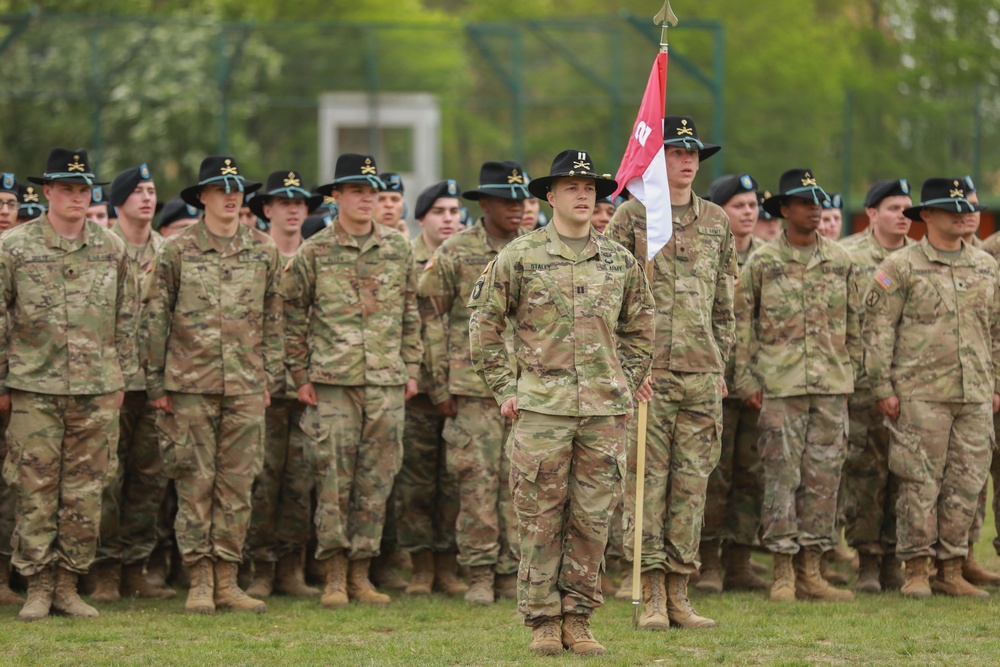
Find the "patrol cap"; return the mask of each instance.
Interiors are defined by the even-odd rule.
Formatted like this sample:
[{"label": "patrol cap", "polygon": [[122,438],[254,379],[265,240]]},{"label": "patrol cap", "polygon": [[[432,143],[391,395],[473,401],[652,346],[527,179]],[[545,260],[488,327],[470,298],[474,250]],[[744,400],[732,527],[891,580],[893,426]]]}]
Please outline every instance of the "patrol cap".
[{"label": "patrol cap", "polygon": [[708,200],[720,206],[722,206],[729,202],[734,196],[747,193],[756,193],[758,189],[758,184],[754,178],[746,173],[738,175],[725,175],[717,179],[711,184],[709,192]]},{"label": "patrol cap", "polygon": [[487,161],[481,166],[479,184],[476,189],[465,191],[462,196],[466,199],[476,201],[485,196],[509,200],[525,200],[532,196],[527,187],[530,180],[519,163],[515,161]]},{"label": "patrol cap", "polygon": [[706,160],[721,150],[721,146],[703,143],[699,138],[697,129],[692,118],[687,116],[671,116],[664,117],[664,146],[679,146],[691,150],[699,150],[699,160]]},{"label": "patrol cap", "polygon": [[528,185],[529,192],[537,198],[544,200],[552,185],[557,180],[563,178],[582,178],[594,180],[597,199],[602,199],[615,193],[619,184],[608,174],[598,174],[593,167],[594,163],[588,152],[575,149],[566,149],[559,153],[554,159],[551,166],[550,175],[532,180]]},{"label": "patrol cap", "polygon": [[963,178],[949,178],[933,177],[926,179],[922,186],[920,204],[903,210],[903,215],[912,220],[920,221],[920,210],[928,208],[965,213],[970,213],[986,210],[988,207],[968,202],[966,186]]},{"label": "patrol cap", "polygon": [[180,196],[186,203],[198,209],[203,209],[199,196],[202,188],[207,185],[219,185],[224,187],[227,193],[237,191],[245,194],[254,192],[262,186],[260,182],[251,181],[245,178],[240,174],[238,164],[233,156],[210,156],[203,159],[199,172],[199,182],[182,190]]},{"label": "patrol cap", "polygon": [[384,186],[383,190],[400,193],[404,193],[404,185],[401,177],[398,173],[390,172],[379,174],[379,178],[382,182]]},{"label": "patrol cap", "polygon": [[376,163],[373,156],[353,153],[345,153],[338,157],[335,168],[334,180],[330,183],[318,186],[315,190],[319,194],[329,197],[336,186],[348,183],[358,183],[370,185],[377,191],[384,191],[385,183],[379,178]]},{"label": "patrol cap", "polygon": [[51,150],[47,160],[45,171],[41,177],[29,176],[27,180],[33,183],[42,185],[56,181],[87,185],[92,187],[96,185],[107,185],[107,182],[99,181],[91,168],[86,150],[82,148],[74,150],[56,147]]},{"label": "patrol cap", "polygon": [[152,179],[151,173],[147,165],[144,163],[141,165],[127,169],[116,175],[111,184],[108,200],[112,206],[121,206],[128,198],[139,184],[140,182],[151,181]]},{"label": "patrol cap", "polygon": [[323,203],[324,199],[323,195],[314,195],[303,187],[303,180],[300,172],[293,170],[280,170],[270,173],[263,189],[248,196],[245,203],[256,216],[266,222],[270,222],[264,212],[264,205],[268,203],[274,198],[278,198],[305,201],[308,212],[312,212]]},{"label": "patrol cap", "polygon": [[301,226],[300,230],[303,240],[307,239],[326,228],[332,226],[336,216],[328,214],[316,214],[307,217]]},{"label": "patrol cap", "polygon": [[461,191],[456,181],[448,179],[439,182],[428,187],[423,190],[418,197],[415,206],[415,217],[419,220],[423,218],[439,198],[459,198],[461,195]]},{"label": "patrol cap", "polygon": [[153,223],[153,229],[158,230],[171,224],[178,221],[192,219],[198,219],[200,215],[199,209],[187,203],[178,196],[171,199],[165,204],[160,214]]},{"label": "patrol cap", "polygon": [[910,197],[911,189],[907,179],[896,179],[894,180],[881,180],[872,185],[866,196],[864,204],[865,208],[877,208],[882,201],[888,197],[901,196]]},{"label": "patrol cap", "polygon": [[772,216],[779,218],[783,217],[780,210],[790,197],[795,197],[810,201],[817,205],[822,205],[830,196],[819,186],[811,168],[796,168],[785,171],[779,179],[779,193],[766,199],[763,204],[764,210]]},{"label": "patrol cap", "polygon": [[16,196],[19,194],[19,187],[14,174],[5,172],[0,174],[0,192],[7,192]]}]

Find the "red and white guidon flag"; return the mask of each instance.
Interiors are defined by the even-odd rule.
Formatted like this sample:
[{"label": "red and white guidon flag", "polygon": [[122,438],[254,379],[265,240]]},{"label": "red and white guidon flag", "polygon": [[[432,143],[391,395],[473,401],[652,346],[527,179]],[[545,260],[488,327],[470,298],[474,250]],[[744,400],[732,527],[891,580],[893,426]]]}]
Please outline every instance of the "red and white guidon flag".
[{"label": "red and white guidon flag", "polygon": [[616,175],[620,190],[625,187],[645,206],[647,221],[647,260],[652,260],[672,236],[672,215],[663,146],[663,126],[667,62],[667,53],[659,53],[653,65],[632,134],[621,164]]}]

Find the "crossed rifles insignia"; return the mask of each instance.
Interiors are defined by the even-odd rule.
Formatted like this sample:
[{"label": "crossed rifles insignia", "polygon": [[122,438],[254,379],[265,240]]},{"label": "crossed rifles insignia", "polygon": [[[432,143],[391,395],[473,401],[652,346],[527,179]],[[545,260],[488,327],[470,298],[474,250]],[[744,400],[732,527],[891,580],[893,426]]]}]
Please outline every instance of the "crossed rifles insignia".
[{"label": "crossed rifles insignia", "polygon": [[288,177],[283,180],[284,187],[290,187],[294,186],[297,187],[301,187],[301,182],[296,176],[294,172],[289,172]]},{"label": "crossed rifles insignia", "polygon": [[28,186],[26,189],[25,194],[23,198],[25,203],[35,203],[39,202],[39,197],[32,186]]},{"label": "crossed rifles insignia", "polygon": [[809,172],[806,172],[803,179],[801,180],[802,186],[817,186],[817,182],[815,178],[813,178]]},{"label": "crossed rifles insignia", "polygon": [[366,157],[365,161],[365,165],[361,169],[360,173],[363,175],[376,175],[376,170],[371,164],[371,159]]},{"label": "crossed rifles insignia", "polygon": [[238,175],[238,169],[232,165],[232,161],[229,159],[225,159],[225,166],[221,168],[221,175]]},{"label": "crossed rifles insignia", "polygon": [[682,126],[677,129],[677,136],[693,136],[693,129],[687,126],[688,124],[687,119],[682,119],[681,122]]},{"label": "crossed rifles insignia", "polygon": [[508,184],[523,184],[524,182],[523,175],[519,174],[517,169],[514,169],[508,177]]},{"label": "crossed rifles insignia", "polygon": [[79,155],[74,155],[74,161],[68,165],[68,172],[80,172],[82,173],[86,172],[86,168],[84,164],[80,163],[79,159]]},{"label": "crossed rifles insignia", "polygon": [[954,182],[954,187],[950,191],[950,198],[965,198],[964,191],[960,186],[959,181],[955,180]]}]

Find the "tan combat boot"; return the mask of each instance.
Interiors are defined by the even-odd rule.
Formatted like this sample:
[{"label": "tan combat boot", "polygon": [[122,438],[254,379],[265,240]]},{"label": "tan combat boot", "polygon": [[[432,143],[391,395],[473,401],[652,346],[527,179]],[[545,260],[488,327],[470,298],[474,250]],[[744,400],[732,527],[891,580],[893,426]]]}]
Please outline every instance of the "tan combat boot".
[{"label": "tan combat boot", "polygon": [[368,577],[371,559],[361,559],[349,562],[347,587],[349,599],[363,604],[386,605],[391,601],[388,595],[378,592]]},{"label": "tan combat boot", "polygon": [[620,600],[632,600],[633,578],[633,564],[622,559],[622,579],[618,591],[614,597]]},{"label": "tan combat boot", "polygon": [[305,555],[304,551],[299,550],[282,556],[277,563],[274,585],[274,591],[279,594],[296,597],[316,596],[322,593],[319,589],[306,584],[304,571]]},{"label": "tan combat boot", "polygon": [[255,561],[253,565],[253,576],[250,583],[246,588],[246,594],[258,598],[265,598],[270,597],[274,590],[275,576],[275,563],[267,561]]},{"label": "tan combat boot", "polygon": [[855,586],[855,592],[874,593],[879,593],[882,589],[880,582],[880,560],[879,555],[859,552],[859,574]]},{"label": "tan combat boot", "polygon": [[411,581],[404,591],[408,595],[427,595],[431,594],[435,575],[434,564],[434,555],[431,550],[426,549],[415,553],[411,554],[412,564],[412,574]]},{"label": "tan combat boot", "polygon": [[938,562],[938,573],[932,584],[933,592],[952,596],[965,597],[986,598],[990,597],[989,593],[974,586],[965,579],[962,574],[964,558],[955,558]]},{"label": "tan combat boot", "polygon": [[690,629],[712,628],[716,626],[716,622],[709,618],[699,615],[692,606],[687,594],[688,582],[688,575],[671,572],[667,574],[667,614],[672,625],[683,628]]},{"label": "tan combat boot", "polygon": [[594,656],[606,654],[605,647],[598,643],[591,633],[589,625],[589,616],[577,614],[564,614],[562,629],[562,643],[568,650],[577,655],[584,656]]},{"label": "tan combat boot", "polygon": [[450,596],[464,595],[469,589],[468,585],[456,574],[458,569],[456,555],[453,551],[443,553],[434,553],[435,578],[434,589],[444,592]]},{"label": "tan combat boot", "polygon": [[725,559],[723,586],[724,590],[766,591],[770,589],[771,584],[756,574],[751,566],[751,550],[749,546],[731,543],[727,547],[727,551]]},{"label": "tan combat boot", "polygon": [[471,585],[464,598],[467,603],[474,605],[489,605],[493,604],[495,600],[494,591],[494,572],[491,566],[475,566],[470,568],[470,575]]},{"label": "tan combat boot", "polygon": [[238,586],[239,563],[220,560],[215,562],[213,568],[215,577],[214,596],[214,603],[217,608],[226,608],[236,611],[249,611],[257,613],[263,613],[267,611],[266,604],[262,601],[250,597]]},{"label": "tan combat boot", "polygon": [[55,581],[52,602],[52,610],[68,616],[79,617],[99,617],[97,610],[84,602],[79,596],[77,590],[78,574],[58,567],[55,573]]},{"label": "tan combat boot", "polygon": [[494,587],[497,599],[517,599],[517,573],[509,574],[495,574]]},{"label": "tan combat boot", "polygon": [[106,561],[93,566],[95,587],[93,592],[90,596],[93,600],[101,602],[116,602],[120,600],[121,570],[121,562],[113,561]]},{"label": "tan combat boot", "polygon": [[564,648],[561,638],[560,618],[546,618],[537,625],[532,628],[532,640],[530,644],[529,649],[535,653],[542,655],[557,655],[562,653]]},{"label": "tan combat boot", "polygon": [[347,591],[347,558],[343,553],[339,553],[323,562],[325,573],[325,585],[322,593],[321,604],[324,608],[333,609],[347,606],[349,602]]},{"label": "tan combat boot", "polygon": [[670,630],[670,620],[667,614],[667,596],[665,586],[665,572],[661,570],[654,570],[649,572],[641,574],[641,579],[643,602],[643,612],[637,624],[640,630],[663,631]]},{"label": "tan combat boot", "polygon": [[932,597],[932,592],[929,583],[928,561],[927,557],[922,556],[905,561],[905,581],[901,588],[901,594],[905,597],[917,599],[922,599]]},{"label": "tan combat boot", "polygon": [[793,566],[793,555],[781,553],[773,553],[774,569],[774,579],[771,587],[770,596],[771,601],[791,601],[795,599],[796,595],[796,577],[795,570]]},{"label": "tan combat boot", "polygon": [[145,575],[142,563],[123,565],[121,591],[123,596],[154,599],[173,599],[177,593],[172,589],[156,586],[150,583]]},{"label": "tan combat boot", "polygon": [[883,590],[898,590],[903,586],[904,580],[901,563],[894,553],[884,555],[882,558],[880,574],[880,582]]},{"label": "tan combat boot", "polygon": [[977,586],[993,586],[1000,585],[1000,576],[982,567],[974,558],[973,545],[969,544],[968,555],[964,562],[962,574],[966,581]]},{"label": "tan combat boot", "polygon": [[27,599],[19,614],[19,618],[24,621],[33,621],[42,619],[48,616],[53,601],[54,587],[53,577],[51,568],[47,567],[35,574],[27,577],[28,582]]},{"label": "tan combat boot", "polygon": [[20,604],[24,602],[24,599],[10,588],[10,557],[6,556],[0,555],[0,605],[15,604]]},{"label": "tan combat boot", "polygon": [[820,573],[822,578],[832,585],[844,585],[848,584],[849,580],[846,575],[834,569],[833,565],[836,560],[832,551],[827,551],[822,556],[820,562]]},{"label": "tan combat boot", "polygon": [[696,590],[708,593],[721,593],[723,589],[722,564],[720,558],[720,544],[717,540],[702,541],[700,548],[700,555],[701,561],[700,578],[694,586]]},{"label": "tan combat boot", "polygon": [[795,594],[798,599],[826,601],[853,601],[855,596],[852,592],[834,588],[820,575],[820,565],[823,556],[820,552],[807,549],[802,549],[798,555],[798,564],[795,581]]},{"label": "tan combat boot", "polygon": [[198,560],[194,565],[187,567],[187,571],[189,582],[189,591],[184,610],[188,613],[211,614],[215,612],[214,593],[214,584],[212,568],[212,564],[209,558],[205,557]]},{"label": "tan combat boot", "polygon": [[378,583],[381,588],[392,590],[404,590],[409,584],[399,575],[394,566],[397,559],[395,548],[383,551],[380,555],[371,560],[370,569],[371,579]]}]

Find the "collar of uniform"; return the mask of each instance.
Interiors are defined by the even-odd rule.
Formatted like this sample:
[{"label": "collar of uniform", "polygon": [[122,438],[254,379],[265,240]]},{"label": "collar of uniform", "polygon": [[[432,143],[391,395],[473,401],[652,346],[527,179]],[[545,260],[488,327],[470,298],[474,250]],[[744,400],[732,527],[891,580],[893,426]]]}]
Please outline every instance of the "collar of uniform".
[{"label": "collar of uniform", "polygon": [[434,253],[428,247],[425,240],[423,232],[411,241],[411,247],[413,251],[413,259],[417,262],[428,262]]},{"label": "collar of uniform", "polygon": [[[343,246],[355,247],[360,248],[354,236],[348,233],[339,222],[339,216],[335,216],[332,225],[334,232],[337,236],[338,243]],[[371,239],[377,246],[381,244],[386,232],[380,229],[381,225],[371,220],[372,228],[372,235]]]},{"label": "collar of uniform", "polygon": [[[926,257],[931,261],[951,266],[973,266],[974,262],[971,257],[972,252],[963,252],[957,260],[953,260],[943,257],[935,247],[931,245],[927,236],[925,236],[920,240],[919,244]],[[966,250],[973,247],[962,239],[962,249]]]},{"label": "collar of uniform", "polygon": [[[880,244],[874,235],[874,228],[870,224],[866,231],[866,240],[872,253],[873,257],[882,260],[886,258],[890,254],[889,251]],[[908,236],[904,236],[904,247],[911,245],[914,241]]]},{"label": "collar of uniform", "polygon": [[[700,216],[702,203],[700,198],[692,191],[691,194],[691,204],[684,218],[691,216],[692,220],[697,220]],[[683,223],[684,217],[680,221],[676,221],[673,223],[684,227],[688,226]]]},{"label": "collar of uniform", "polygon": [[207,228],[204,217],[195,224],[198,246],[202,252],[214,251],[219,252],[224,257],[238,254],[241,251],[250,247],[251,230],[246,225],[238,224],[235,238],[224,251],[220,251],[213,236]]},{"label": "collar of uniform", "polygon": [[[814,232],[817,239],[816,250],[806,267],[808,268],[822,262],[831,260],[830,251],[836,243]],[[777,238],[779,244],[786,255],[790,255],[793,249],[787,238],[787,234],[784,230]]]},{"label": "collar of uniform", "polygon": [[72,251],[89,244],[90,236],[86,222],[83,226],[80,236],[74,240],[67,239],[58,233],[54,228],[46,213],[44,213],[38,218],[38,222],[43,232],[43,237],[46,243],[47,247],[68,251]]},{"label": "collar of uniform", "polygon": [[[485,220],[481,216],[471,228],[481,239],[485,248],[495,253],[499,253],[503,246],[499,247],[496,246],[494,239],[485,228]],[[518,229],[515,239],[516,238],[528,233],[523,227]]]},{"label": "collar of uniform", "polygon": [[546,249],[551,254],[561,256],[570,261],[578,262],[590,259],[598,254],[598,244],[596,236],[596,232],[592,226],[590,227],[589,242],[580,255],[577,258],[562,241],[552,221],[545,228],[547,239]]}]

